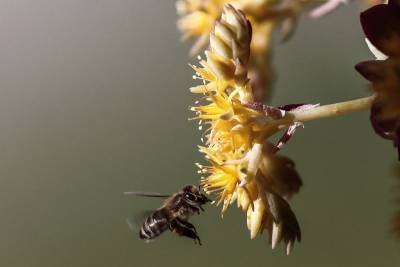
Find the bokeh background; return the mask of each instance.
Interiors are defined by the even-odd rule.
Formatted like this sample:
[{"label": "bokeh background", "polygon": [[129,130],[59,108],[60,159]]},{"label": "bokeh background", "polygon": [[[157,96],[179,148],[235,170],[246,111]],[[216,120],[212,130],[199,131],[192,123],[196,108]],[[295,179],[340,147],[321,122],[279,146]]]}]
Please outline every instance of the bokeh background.
[{"label": "bokeh background", "polygon": [[[305,129],[300,129],[283,152],[295,160],[304,181],[304,187],[292,203],[303,230],[303,240],[289,257],[284,256],[283,246],[271,251],[265,235],[250,242],[243,214],[232,205],[222,221],[218,208],[209,206],[203,215],[193,218],[204,244],[201,248],[188,239],[180,238],[168,233],[149,244],[142,243],[127,227],[125,219],[140,210],[159,207],[158,199],[141,199],[123,196],[122,192],[132,190],[174,192],[186,184],[198,183],[194,162],[202,160],[196,149],[200,136],[195,123],[186,120],[191,115],[187,107],[196,100],[187,89],[195,83],[188,62],[196,62],[188,57],[189,44],[183,44],[175,27],[176,18],[174,1],[146,0],[34,0],[1,0],[0,8],[0,266],[14,267],[93,266],[99,267],[140,266],[305,266],[309,267],[352,266],[400,266],[400,245],[389,235],[388,222],[395,209],[393,186],[395,182],[390,170],[397,156],[389,143],[375,136],[369,124],[367,112],[307,123]],[[304,102],[327,104],[368,95],[367,84],[353,69],[355,63],[372,57],[366,47],[358,20],[360,7],[353,3],[318,21],[303,17],[294,38],[275,49],[275,62],[279,78],[272,103],[277,105]]]}]

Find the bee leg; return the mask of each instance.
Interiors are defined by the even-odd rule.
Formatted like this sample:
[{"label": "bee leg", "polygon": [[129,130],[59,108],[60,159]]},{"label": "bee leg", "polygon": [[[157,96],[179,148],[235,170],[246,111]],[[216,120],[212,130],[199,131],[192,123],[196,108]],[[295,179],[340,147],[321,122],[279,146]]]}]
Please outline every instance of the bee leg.
[{"label": "bee leg", "polygon": [[197,234],[197,231],[194,225],[189,222],[185,221],[180,221],[185,227],[193,231]]},{"label": "bee leg", "polygon": [[192,207],[193,211],[197,213],[197,215],[200,215],[200,209],[204,211],[205,210],[201,208],[201,205],[200,208],[194,207]]},{"label": "bee leg", "polygon": [[193,236],[192,238],[197,242],[200,244],[198,245],[202,245],[201,241],[197,233],[197,231],[194,225],[187,221],[183,221],[178,219],[179,223],[181,223],[181,225],[183,225],[187,232]]},{"label": "bee leg", "polygon": [[194,239],[195,243],[199,242],[197,243],[202,246],[201,241],[194,226],[191,224],[187,222],[184,222],[178,219],[174,219],[170,224],[170,230],[176,233],[181,236],[184,236],[189,238]]}]

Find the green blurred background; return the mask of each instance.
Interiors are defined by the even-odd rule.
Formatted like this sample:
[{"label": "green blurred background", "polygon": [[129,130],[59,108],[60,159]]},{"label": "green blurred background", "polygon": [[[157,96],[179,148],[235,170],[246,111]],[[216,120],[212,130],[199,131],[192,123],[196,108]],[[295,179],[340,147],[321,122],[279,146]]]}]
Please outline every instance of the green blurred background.
[{"label": "green blurred background", "polygon": [[[292,255],[286,258],[282,246],[272,252],[265,235],[251,241],[245,225],[245,216],[233,205],[221,221],[218,208],[208,206],[206,214],[193,218],[204,245],[199,247],[189,240],[167,233],[151,244],[138,241],[137,234],[129,231],[124,219],[137,211],[159,207],[160,200],[131,198],[122,195],[123,191],[135,190],[173,192],[186,184],[197,183],[199,178],[193,163],[202,159],[196,148],[200,137],[196,124],[186,119],[191,115],[187,107],[196,100],[187,89],[194,84],[188,62],[196,62],[188,57],[189,44],[183,44],[175,27],[176,19],[174,1],[146,0],[34,0],[2,0],[0,4],[0,212],[0,266],[14,267],[87,266],[106,267],[123,266],[322,266],[400,266],[400,245],[389,235],[388,222],[394,210],[394,181],[389,171],[397,156],[390,143],[375,136],[370,126],[367,112],[308,123],[304,129],[300,129],[283,152],[295,160],[305,185],[292,204],[303,230],[303,242],[296,245]],[[354,2],[319,20],[302,19],[295,37],[275,50],[275,64],[279,76],[272,104],[308,102],[325,104],[368,95],[366,83],[352,68],[359,61],[372,58],[366,47],[358,20],[359,7]]]}]

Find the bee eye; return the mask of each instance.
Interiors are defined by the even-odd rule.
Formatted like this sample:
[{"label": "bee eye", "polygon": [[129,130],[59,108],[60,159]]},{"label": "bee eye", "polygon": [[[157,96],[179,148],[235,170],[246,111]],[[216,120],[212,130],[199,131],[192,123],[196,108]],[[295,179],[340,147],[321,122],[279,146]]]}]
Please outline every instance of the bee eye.
[{"label": "bee eye", "polygon": [[196,199],[196,198],[193,194],[189,193],[186,193],[185,196],[185,198],[191,201],[195,201]]}]

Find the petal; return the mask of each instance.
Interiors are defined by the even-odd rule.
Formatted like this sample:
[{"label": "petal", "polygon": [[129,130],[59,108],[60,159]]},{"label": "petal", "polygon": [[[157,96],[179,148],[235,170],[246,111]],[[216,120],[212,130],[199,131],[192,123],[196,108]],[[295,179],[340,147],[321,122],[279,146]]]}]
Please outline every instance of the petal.
[{"label": "petal", "polygon": [[384,60],[388,58],[388,56],[383,53],[374,46],[368,39],[369,38],[365,38],[365,40],[367,44],[367,45],[371,52],[376,58],[376,60]]},{"label": "petal", "polygon": [[261,229],[264,214],[265,208],[264,201],[260,198],[258,198],[258,199],[254,201],[254,210],[252,209],[251,208],[247,210],[247,215],[248,227],[250,231],[250,238],[253,239],[255,238]]},{"label": "petal", "polygon": [[373,128],[378,135],[385,139],[393,140],[397,140],[396,134],[396,130],[399,126],[398,127],[399,118],[391,118],[387,119],[382,112],[383,108],[379,98],[377,98],[372,104],[371,108],[370,119]]},{"label": "petal", "polygon": [[265,179],[259,179],[263,187],[271,190],[286,198],[290,197],[294,194],[299,192],[299,190],[302,185],[302,181],[300,176],[295,167],[295,163],[290,159],[286,157],[279,155],[268,155],[264,154],[260,167],[261,172],[264,178]]},{"label": "petal", "polygon": [[369,61],[366,61],[358,63],[355,67],[356,70],[366,79],[372,82],[379,81],[383,80],[385,76],[385,61],[382,61],[373,60]]},{"label": "petal", "polygon": [[293,136],[297,128],[297,127],[304,126],[302,125],[304,124],[295,122],[295,123],[289,126],[283,135],[279,140],[275,146],[275,150],[274,153],[278,152]]},{"label": "petal", "polygon": [[396,137],[395,141],[394,142],[395,147],[397,148],[398,155],[398,159],[400,162],[400,126],[396,131],[395,135]]},{"label": "petal", "polygon": [[303,103],[299,104],[290,104],[278,107],[281,109],[287,111],[302,111],[311,109],[319,106],[319,104],[305,104]]},{"label": "petal", "polygon": [[[360,19],[364,32],[367,37],[376,48],[384,53],[390,57],[393,56],[399,56],[398,44],[394,46],[389,42],[400,42],[400,6],[398,1],[390,1],[389,4],[384,4],[376,5],[372,7],[361,13]],[[395,48],[397,45],[397,49]]]},{"label": "petal", "polygon": [[273,218],[273,222],[277,223],[282,225],[283,229],[282,230],[283,239],[285,240],[285,243],[287,243],[291,240],[296,240],[301,241],[301,231],[296,217],[294,213],[291,209],[288,203],[282,198],[278,195],[273,193],[267,193],[268,207],[271,214]]}]

